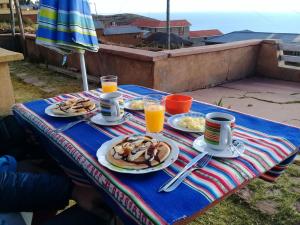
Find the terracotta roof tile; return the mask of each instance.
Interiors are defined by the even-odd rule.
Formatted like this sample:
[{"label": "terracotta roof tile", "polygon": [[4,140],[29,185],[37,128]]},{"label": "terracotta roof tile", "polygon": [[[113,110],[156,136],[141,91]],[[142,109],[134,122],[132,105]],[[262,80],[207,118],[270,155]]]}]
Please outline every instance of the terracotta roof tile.
[{"label": "terracotta roof tile", "polygon": [[217,29],[214,29],[210,30],[204,30],[190,31],[190,38],[206,37],[214,36],[218,36],[223,34],[222,32]]}]

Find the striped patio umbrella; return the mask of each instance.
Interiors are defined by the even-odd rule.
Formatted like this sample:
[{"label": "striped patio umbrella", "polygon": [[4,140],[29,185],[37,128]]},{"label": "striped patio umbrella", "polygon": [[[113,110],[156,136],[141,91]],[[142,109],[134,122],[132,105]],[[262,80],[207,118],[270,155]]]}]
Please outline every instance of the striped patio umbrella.
[{"label": "striped patio umbrella", "polygon": [[84,55],[85,50],[96,52],[98,51],[99,47],[98,41],[88,0],[41,0],[38,18],[38,29],[36,35],[36,43],[38,44],[54,50],[65,55],[74,52],[78,52],[80,56],[80,60],[83,83],[84,90],[88,90],[88,87],[86,71]]}]

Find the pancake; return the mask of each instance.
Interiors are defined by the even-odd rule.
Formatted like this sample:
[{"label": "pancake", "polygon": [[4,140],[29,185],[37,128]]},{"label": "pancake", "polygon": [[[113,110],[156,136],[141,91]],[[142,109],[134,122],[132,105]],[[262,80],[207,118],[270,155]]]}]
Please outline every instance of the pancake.
[{"label": "pancake", "polygon": [[167,143],[158,141],[156,139],[146,136],[137,136],[135,140],[131,140],[127,138],[117,144],[111,149],[107,152],[106,157],[107,161],[116,166],[121,168],[128,169],[144,169],[157,166],[166,160],[169,155],[171,151],[171,147]]},{"label": "pancake", "polygon": [[82,114],[90,112],[95,109],[96,106],[94,102],[93,103],[90,99],[82,98],[73,98],[75,99],[70,99],[56,104],[51,110],[54,114],[59,115],[67,115],[78,114]]}]

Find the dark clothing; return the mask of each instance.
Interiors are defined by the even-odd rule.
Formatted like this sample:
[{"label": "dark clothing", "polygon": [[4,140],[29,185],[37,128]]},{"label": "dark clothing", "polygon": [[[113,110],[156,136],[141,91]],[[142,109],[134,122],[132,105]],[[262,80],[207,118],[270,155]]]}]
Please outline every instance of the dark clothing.
[{"label": "dark clothing", "polygon": [[30,211],[45,210],[62,209],[67,206],[70,198],[71,188],[71,182],[67,178],[59,176],[46,174],[18,173],[19,172],[0,172],[0,212],[11,212]]},{"label": "dark clothing", "polygon": [[[12,156],[5,156],[0,158],[0,212],[14,212],[29,211],[52,210],[62,209],[67,206],[72,192],[72,184],[70,180],[65,177],[61,176],[46,174],[22,173],[16,171],[16,162]],[[110,224],[111,216],[110,210],[104,207],[103,210],[103,214],[96,216],[82,209],[75,205],[49,220],[44,225],[104,225]]]},{"label": "dark clothing", "polygon": [[7,155],[0,157],[0,173],[5,172],[15,172],[17,168],[17,163],[14,157]]},{"label": "dark clothing", "polygon": [[[41,151],[35,139],[29,137],[17,123],[14,118],[9,116],[5,118],[0,118],[0,212],[8,212],[57,210],[65,208],[68,204],[71,196],[73,185],[70,179],[62,175],[54,175],[47,173],[39,173],[17,172],[17,164],[16,160],[31,159],[46,159],[41,166],[45,166],[45,161],[47,165],[46,168],[52,167],[52,163],[45,154],[45,152]],[[103,212],[96,216],[80,208],[76,205],[64,211],[45,223],[45,225],[106,225],[110,224],[112,216],[111,210],[103,206]],[[14,157],[6,155],[7,154],[13,155]]]},{"label": "dark clothing", "polygon": [[100,216],[102,215],[96,216],[80,208],[76,205],[64,211],[42,225],[109,225],[110,221],[104,218],[106,217],[101,218],[103,217]]},{"label": "dark clothing", "polygon": [[46,174],[22,173],[16,171],[16,162],[12,156],[4,156],[0,158],[0,212],[6,212],[27,211],[46,210],[61,209],[67,206],[72,189],[72,184],[70,180],[65,177],[61,176]]},{"label": "dark clothing", "polygon": [[34,146],[29,144],[27,140],[25,131],[22,129],[13,116],[8,116],[4,118],[0,117],[0,156],[7,154],[11,155],[18,160],[24,159],[30,152],[32,152],[35,147]]}]

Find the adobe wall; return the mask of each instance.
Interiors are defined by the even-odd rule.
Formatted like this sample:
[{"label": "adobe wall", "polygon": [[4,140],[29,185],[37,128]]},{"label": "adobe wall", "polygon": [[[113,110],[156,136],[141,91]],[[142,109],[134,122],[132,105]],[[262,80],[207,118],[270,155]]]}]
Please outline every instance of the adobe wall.
[{"label": "adobe wall", "polygon": [[[36,23],[37,21],[37,11],[33,10],[28,11],[26,10],[22,10],[22,16],[23,20],[24,20],[28,19],[32,21],[30,22]],[[10,21],[11,19],[9,8],[7,8],[7,10],[3,12],[3,11],[2,9],[2,14],[0,14],[0,21]]]},{"label": "adobe wall", "polygon": [[[87,51],[85,54],[87,73],[92,76],[99,77],[105,75],[113,74],[118,75],[120,84],[135,84],[150,87],[154,86],[153,68],[155,61],[163,58],[167,58],[167,53],[153,52],[142,50],[128,48],[110,45],[104,45],[100,44],[100,50],[96,53]],[[53,65],[62,68],[63,56],[47,48],[35,44],[35,35],[26,35],[26,40],[28,59],[33,62],[38,63],[43,63]],[[80,63],[78,54],[74,54],[67,55],[67,62],[64,67],[76,72],[80,72]]]},{"label": "adobe wall", "polygon": [[18,38],[15,38],[9,33],[5,34],[0,34],[0,47],[3,48],[13,51],[20,52],[21,50],[21,44]]},{"label": "adobe wall", "polygon": [[37,14],[23,14],[23,16],[22,14],[23,18],[27,18],[30,19],[33,23],[37,23]]},{"label": "adobe wall", "polygon": [[155,67],[154,76],[154,88],[166,91],[175,92],[181,92],[194,90],[214,86],[229,81],[241,79],[249,76],[254,75],[255,71],[257,54],[258,54],[260,41],[255,40],[253,41],[245,41],[219,45],[195,47],[168,51],[169,56],[167,60],[157,62]]},{"label": "adobe wall", "polygon": [[[118,75],[120,85],[121,84],[134,84],[148,87],[152,88],[154,85],[153,73],[154,61],[155,60],[161,57],[167,57],[167,55],[159,53],[154,53],[147,51],[107,45],[100,45],[100,50],[96,53],[90,52],[86,52],[85,56],[87,71],[88,75],[99,77],[105,75]],[[75,69],[80,70],[80,65],[78,56],[75,54],[73,54],[68,57],[68,67],[77,68]]]},{"label": "adobe wall", "polygon": [[[203,46],[166,51],[158,52],[154,52],[111,45],[100,45],[100,49],[98,53],[88,52],[85,54],[87,73],[97,79],[102,75],[114,74],[119,76],[120,84],[135,84],[170,92],[181,92],[194,90],[214,86],[226,82],[245,78],[249,76],[266,74],[273,71],[269,68],[276,65],[270,64],[264,55],[271,52],[269,45],[265,45],[261,48],[261,40],[252,40],[226,44],[209,46]],[[26,40],[28,55],[28,59],[34,62],[40,62],[56,66],[61,67],[63,57],[59,54],[53,51],[35,44],[35,35],[27,35]],[[78,54],[72,54],[68,56],[67,63],[64,67],[73,71],[80,72],[80,66]]]},{"label": "adobe wall", "polygon": [[35,63],[43,63],[57,66],[61,66],[63,61],[63,57],[62,55],[57,53],[54,51],[48,49],[48,48],[41,46],[35,44],[35,35],[33,34],[26,34],[26,40],[27,52],[28,60]]},{"label": "adobe wall", "polygon": [[99,33],[98,31],[97,35],[100,39],[102,43],[114,43],[118,44],[131,45],[135,46],[142,43],[142,41],[141,34],[137,33],[131,34],[125,34],[107,35],[101,35],[100,31]]},{"label": "adobe wall", "polygon": [[287,66],[283,67],[278,65],[278,45],[276,41],[277,40],[265,40],[261,43],[261,47],[258,56],[257,62],[256,73],[257,75],[272,78],[283,80],[291,81],[300,82],[300,68],[293,67],[291,66]]}]

